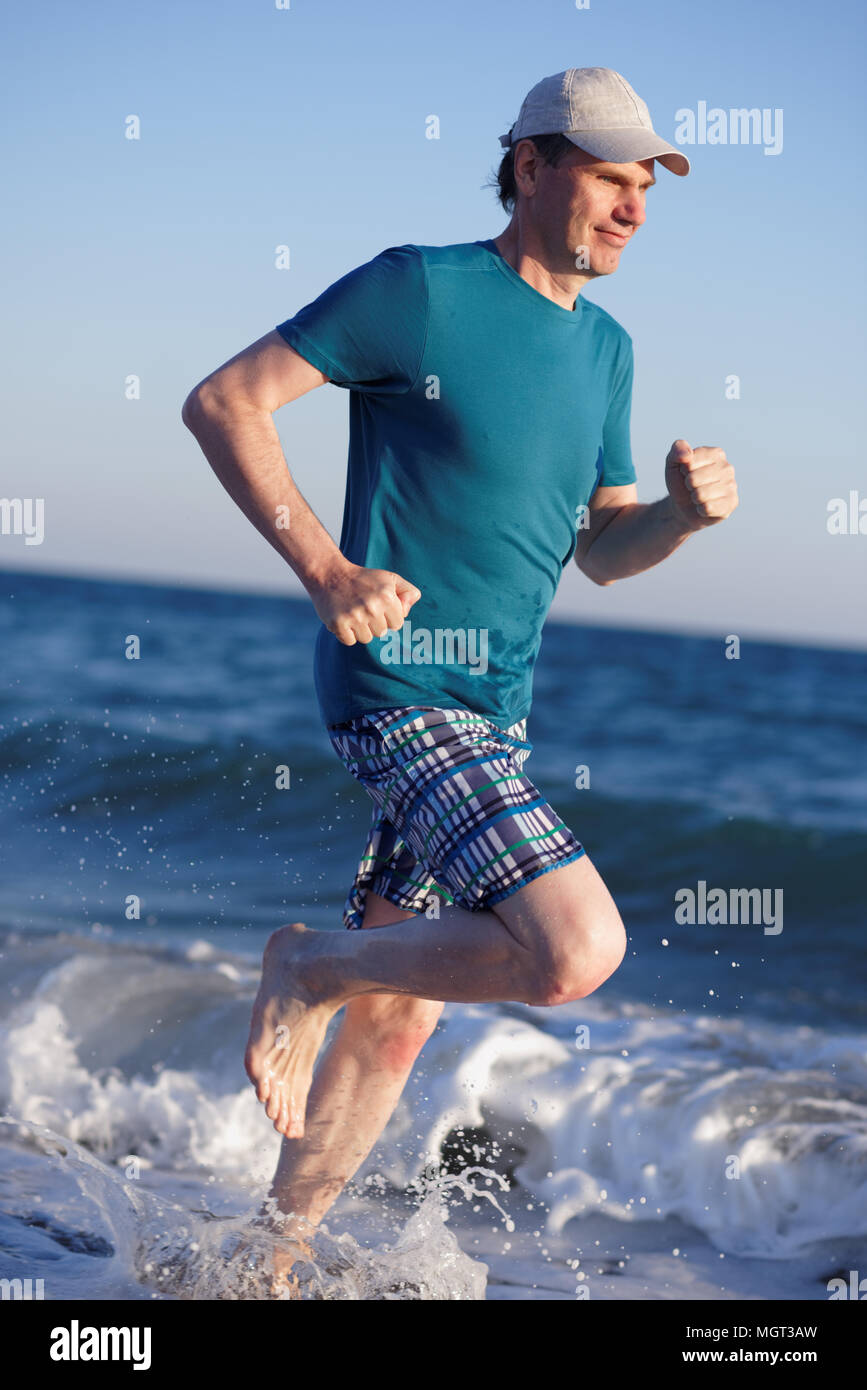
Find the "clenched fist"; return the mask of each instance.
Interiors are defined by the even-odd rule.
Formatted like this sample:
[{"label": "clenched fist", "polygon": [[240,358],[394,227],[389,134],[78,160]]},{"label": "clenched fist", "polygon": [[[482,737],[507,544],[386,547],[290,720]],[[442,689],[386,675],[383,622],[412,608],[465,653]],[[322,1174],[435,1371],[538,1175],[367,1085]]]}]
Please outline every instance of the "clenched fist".
[{"label": "clenched fist", "polygon": [[364,568],[345,560],[314,588],[310,590],[316,612],[325,626],[345,645],[353,645],[357,642],[368,643],[375,637],[383,637],[389,629],[399,630],[411,608],[422,595],[417,588],[397,574],[385,570]]},{"label": "clenched fist", "polygon": [[676,516],[690,530],[697,531],[726,519],[739,504],[733,466],[728,462],[723,448],[704,446],[692,449],[684,439],[674,441],[666,459],[666,484]]}]

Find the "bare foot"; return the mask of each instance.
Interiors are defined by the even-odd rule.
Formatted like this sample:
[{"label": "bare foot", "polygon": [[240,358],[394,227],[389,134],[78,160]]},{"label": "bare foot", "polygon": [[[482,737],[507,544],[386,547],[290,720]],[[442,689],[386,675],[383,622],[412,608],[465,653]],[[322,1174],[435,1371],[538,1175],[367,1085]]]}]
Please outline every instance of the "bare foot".
[{"label": "bare foot", "polygon": [[[301,1282],[296,1271],[296,1264],[314,1259],[310,1243],[294,1226],[288,1228],[293,1234],[281,1230],[282,1222],[260,1215],[249,1232],[245,1233],[231,1252],[232,1263],[239,1269],[240,1288],[248,1286],[256,1291],[256,1297],[266,1293],[269,1298],[281,1300],[300,1300],[302,1296]],[[262,1235],[262,1228],[275,1238],[271,1241]]]},{"label": "bare foot", "polygon": [[312,1080],[313,1067],[331,1018],[344,1001],[317,997],[306,978],[312,971],[303,969],[305,961],[310,962],[311,934],[302,923],[294,923],[274,931],[265,947],[261,982],[253,1008],[250,1032],[245,1055],[245,1069],[276,1130],[288,1138],[303,1138],[307,1097]]},{"label": "bare foot", "polygon": [[273,1252],[271,1268],[272,1273],[271,1290],[272,1297],[284,1300],[301,1300],[301,1285],[295,1267],[299,1260],[306,1260],[312,1258],[312,1253],[308,1244],[301,1239],[294,1246],[282,1241],[279,1248]]}]

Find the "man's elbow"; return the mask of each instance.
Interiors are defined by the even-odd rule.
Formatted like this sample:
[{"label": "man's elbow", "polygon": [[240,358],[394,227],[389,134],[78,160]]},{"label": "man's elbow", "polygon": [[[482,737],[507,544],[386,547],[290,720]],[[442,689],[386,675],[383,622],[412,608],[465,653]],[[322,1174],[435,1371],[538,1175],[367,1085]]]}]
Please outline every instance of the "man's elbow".
[{"label": "man's elbow", "polygon": [[579,558],[576,556],[576,564],[579,570],[596,585],[600,587],[607,587],[616,582],[613,578],[603,576],[597,571],[593,567],[590,563],[587,556]]},{"label": "man's elbow", "polygon": [[207,418],[208,414],[218,408],[218,402],[214,393],[203,383],[199,383],[187,396],[182,406],[181,417],[184,425],[195,435],[202,422]]},{"label": "man's elbow", "polygon": [[195,433],[195,424],[201,409],[201,404],[198,393],[198,388],[193,388],[184,401],[181,412],[181,418],[183,423],[191,432]]}]

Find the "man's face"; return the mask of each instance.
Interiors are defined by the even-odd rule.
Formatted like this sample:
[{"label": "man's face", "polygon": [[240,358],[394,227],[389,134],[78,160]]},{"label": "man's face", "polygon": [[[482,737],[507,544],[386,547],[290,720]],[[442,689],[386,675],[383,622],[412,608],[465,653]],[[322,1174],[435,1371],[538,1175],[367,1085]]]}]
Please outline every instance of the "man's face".
[{"label": "man's face", "polygon": [[647,189],[655,183],[652,159],[626,164],[598,161],[576,146],[555,166],[545,165],[536,157],[533,178],[533,190],[527,201],[527,213],[553,262],[565,270],[568,264],[573,271],[579,248],[586,247],[591,275],[606,275],[616,270],[624,247],[646,218],[645,203]]}]

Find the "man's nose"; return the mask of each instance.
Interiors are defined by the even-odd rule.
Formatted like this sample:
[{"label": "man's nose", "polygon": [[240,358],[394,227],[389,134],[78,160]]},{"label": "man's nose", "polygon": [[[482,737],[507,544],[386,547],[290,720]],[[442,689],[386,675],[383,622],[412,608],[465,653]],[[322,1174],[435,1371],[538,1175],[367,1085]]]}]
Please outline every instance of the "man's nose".
[{"label": "man's nose", "polygon": [[629,197],[623,200],[614,211],[615,220],[626,222],[636,228],[642,225],[646,218],[646,210],[642,199],[637,195],[633,197]]}]

